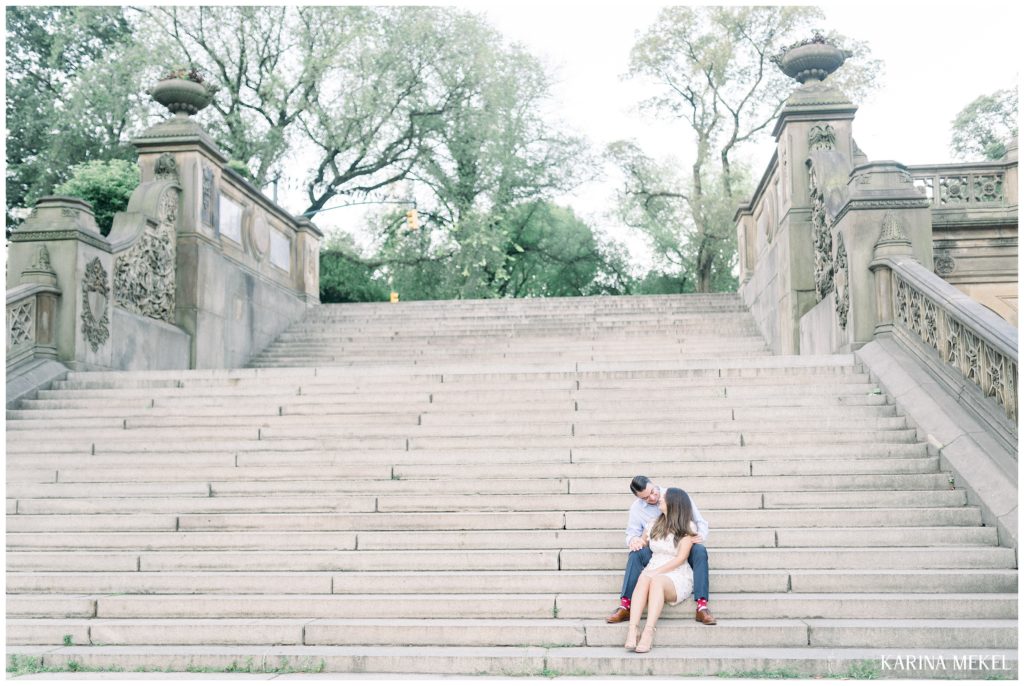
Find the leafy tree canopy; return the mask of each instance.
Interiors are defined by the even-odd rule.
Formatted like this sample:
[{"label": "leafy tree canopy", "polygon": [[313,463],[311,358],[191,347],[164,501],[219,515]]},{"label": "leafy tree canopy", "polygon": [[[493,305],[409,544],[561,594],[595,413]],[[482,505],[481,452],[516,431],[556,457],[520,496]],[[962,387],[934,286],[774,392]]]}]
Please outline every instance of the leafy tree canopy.
[{"label": "leafy tree canopy", "polygon": [[1018,134],[1018,90],[1012,88],[980,96],[963,108],[957,115],[952,123],[951,149],[957,158],[965,160],[987,159],[994,160],[1002,158],[1006,153],[1009,144]]}]

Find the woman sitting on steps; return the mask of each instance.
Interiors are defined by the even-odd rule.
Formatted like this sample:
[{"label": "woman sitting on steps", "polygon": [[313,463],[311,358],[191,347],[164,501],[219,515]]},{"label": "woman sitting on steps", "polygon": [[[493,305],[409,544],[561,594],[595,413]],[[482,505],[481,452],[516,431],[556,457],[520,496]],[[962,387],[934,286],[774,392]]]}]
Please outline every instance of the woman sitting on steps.
[{"label": "woman sitting on steps", "polygon": [[[643,534],[643,542],[650,545],[653,556],[642,572],[631,599],[629,626],[625,648],[640,653],[650,652],[657,623],[666,602],[673,606],[689,596],[693,588],[693,572],[687,560],[697,531],[692,519],[692,508],[689,496],[679,488],[667,488],[658,504],[662,514],[650,524]],[[642,614],[646,606],[648,613],[647,621],[638,644],[637,635]]]}]

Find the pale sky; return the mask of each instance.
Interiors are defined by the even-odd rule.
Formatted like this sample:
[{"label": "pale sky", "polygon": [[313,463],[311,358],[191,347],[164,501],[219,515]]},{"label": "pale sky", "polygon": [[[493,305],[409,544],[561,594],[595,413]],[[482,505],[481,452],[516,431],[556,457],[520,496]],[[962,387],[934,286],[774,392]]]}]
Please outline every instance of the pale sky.
[{"label": "pale sky", "polygon": [[[1009,3],[825,3],[825,28],[869,43],[873,54],[886,64],[879,89],[860,105],[854,124],[854,137],[871,160],[891,159],[907,164],[927,164],[953,161],[949,151],[950,123],[959,110],[978,96],[1018,84],[1021,71],[1021,16]],[[513,3],[460,2],[456,4],[481,13],[511,41],[521,43],[553,69],[553,110],[571,133],[585,136],[597,151],[618,139],[636,139],[648,154],[688,163],[691,135],[685,124],[660,120],[637,111],[636,104],[646,93],[638,84],[622,79],[636,35],[652,25],[662,4],[637,0],[612,3],[517,2]],[[646,262],[643,239],[609,218],[616,185],[614,170],[607,169],[605,180],[585,185],[557,201],[572,206],[581,217],[627,243],[636,263]],[[765,144],[745,150],[754,178],[759,178],[772,153],[773,144],[767,135]],[[342,210],[315,218],[321,228],[359,223],[358,210]]]}]

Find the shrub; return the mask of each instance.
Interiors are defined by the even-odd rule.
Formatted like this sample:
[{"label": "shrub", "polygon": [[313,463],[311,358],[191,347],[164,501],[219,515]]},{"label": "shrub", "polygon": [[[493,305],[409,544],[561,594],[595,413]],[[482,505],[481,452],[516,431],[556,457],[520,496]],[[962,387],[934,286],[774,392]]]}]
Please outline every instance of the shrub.
[{"label": "shrub", "polygon": [[72,167],[72,176],[65,182],[55,187],[54,194],[79,197],[92,204],[97,224],[102,235],[107,236],[110,232],[115,212],[126,210],[131,193],[140,183],[140,169],[133,163],[122,160],[115,159],[106,161],[92,161]]}]

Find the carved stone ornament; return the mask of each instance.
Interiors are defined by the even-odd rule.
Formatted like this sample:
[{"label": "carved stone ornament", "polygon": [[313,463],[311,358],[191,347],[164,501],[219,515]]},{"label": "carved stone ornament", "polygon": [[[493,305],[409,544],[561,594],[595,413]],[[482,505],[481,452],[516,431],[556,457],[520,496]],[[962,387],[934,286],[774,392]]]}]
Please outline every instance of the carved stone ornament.
[{"label": "carved stone ornament", "polygon": [[1016,361],[1001,352],[984,340],[982,336],[943,308],[942,304],[919,291],[894,272],[894,309],[896,326],[906,332],[914,334],[925,348],[936,353],[940,359],[978,387],[985,395],[994,399],[1015,425],[1018,417],[1017,384],[1018,369]]},{"label": "carved stone ornament", "polygon": [[838,319],[841,328],[845,331],[847,326],[850,302],[849,289],[849,275],[847,254],[842,234],[838,233],[836,241],[835,272],[834,276],[835,286],[835,302]]},{"label": "carved stone ornament", "polygon": [[212,168],[204,164],[202,170],[201,209],[201,221],[208,226],[213,227],[217,226],[216,217],[216,211],[214,185],[214,172]]},{"label": "carved stone ornament", "polygon": [[141,315],[168,322],[173,322],[175,299],[176,226],[178,206],[178,191],[170,187],[161,197],[159,207],[159,221],[155,227],[147,224],[142,234],[132,247],[116,259],[114,270],[114,287],[115,299],[118,306]]},{"label": "carved stone ornament", "polygon": [[35,260],[30,267],[31,270],[52,272],[53,270],[49,253],[47,247],[44,245],[40,247]]},{"label": "carved stone ornament", "polygon": [[157,179],[166,179],[175,181],[179,180],[177,163],[173,155],[169,153],[164,153],[156,161],[154,169],[154,174]]},{"label": "carved stone ornament", "polygon": [[24,343],[31,342],[34,338],[35,304],[35,299],[33,298],[15,305],[7,310],[7,321],[8,335],[7,346],[8,350]]},{"label": "carved stone ornament", "polygon": [[934,259],[935,273],[941,276],[947,276],[953,273],[956,268],[956,262],[954,258],[947,253],[943,252],[944,253],[936,253]]},{"label": "carved stone ornament", "polygon": [[891,212],[886,212],[882,220],[880,236],[878,240],[879,243],[888,242],[910,243],[910,240],[896,216]]},{"label": "carved stone ornament", "polygon": [[819,124],[814,126],[809,130],[808,137],[809,151],[821,150],[834,150],[836,146],[836,134],[834,128],[829,124]]},{"label": "carved stone ornament", "polygon": [[110,289],[108,285],[108,274],[102,265],[99,258],[95,257],[87,264],[82,285],[82,332],[94,353],[109,339],[109,299]]},{"label": "carved stone ornament", "polygon": [[809,171],[809,187],[812,206],[811,211],[812,237],[814,245],[815,265],[815,289],[818,303],[833,289],[832,240],[831,225],[828,219],[822,190],[818,186],[817,176],[812,165]]}]

